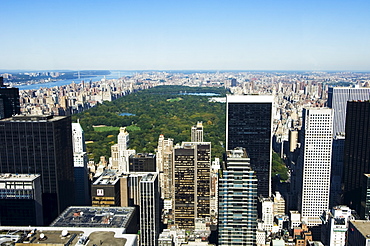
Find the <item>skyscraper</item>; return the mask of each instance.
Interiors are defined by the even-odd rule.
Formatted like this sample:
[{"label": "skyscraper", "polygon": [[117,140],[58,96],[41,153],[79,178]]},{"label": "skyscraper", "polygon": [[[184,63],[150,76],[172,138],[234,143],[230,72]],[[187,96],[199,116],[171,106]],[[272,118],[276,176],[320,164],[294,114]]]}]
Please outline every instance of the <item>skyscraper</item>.
[{"label": "skyscraper", "polygon": [[219,233],[218,245],[223,246],[229,245],[236,246],[240,246],[255,245],[256,241],[257,219],[257,180],[254,172],[251,168],[247,154],[244,149],[238,148],[237,149],[228,151],[227,152],[226,166],[224,166],[219,181],[219,217],[218,221]]},{"label": "skyscraper", "polygon": [[128,149],[129,139],[129,134],[126,129],[126,127],[121,127],[119,133],[117,137],[117,144],[112,145],[111,148],[111,159],[110,163],[112,164],[112,169],[115,169],[125,173],[129,173],[129,156],[136,153],[136,152],[137,151]]},{"label": "skyscraper", "polygon": [[8,118],[12,116],[13,115],[20,114],[19,88],[7,88],[3,83],[3,77],[0,77],[0,119],[4,118]]},{"label": "skyscraper", "polygon": [[203,126],[202,122],[197,122],[197,125],[193,126],[191,130],[191,142],[203,142]]},{"label": "skyscraper", "polygon": [[360,203],[361,191],[363,184],[363,175],[370,173],[370,101],[351,101],[347,103],[346,132],[346,136],[344,150],[343,187],[344,197],[344,203],[357,211],[360,211]]},{"label": "skyscraper", "polygon": [[321,225],[321,221],[319,217],[323,211],[328,209],[329,203],[330,179],[331,165],[333,109],[323,108],[303,108],[303,125],[300,133],[301,145],[301,151],[298,160],[298,164],[300,167],[301,173],[298,174],[298,182],[301,182],[298,196],[299,202],[298,206],[303,220],[309,226]]},{"label": "skyscraper", "polygon": [[158,173],[149,173],[141,178],[140,183],[140,238],[140,242],[142,246],[157,246],[158,244],[157,240],[158,240],[160,229],[159,223],[160,219],[159,206],[159,194]]},{"label": "skyscraper", "polygon": [[41,175],[42,194],[44,223],[48,224],[60,214],[64,209],[73,204],[75,199],[74,192],[74,182],[73,159],[71,121],[70,117],[36,116],[23,116],[20,115],[0,120],[0,173],[37,174]]},{"label": "skyscraper", "polygon": [[73,150],[74,166],[75,188],[75,192],[76,200],[74,205],[84,206],[82,205],[90,205],[91,201],[89,185],[88,171],[87,167],[88,159],[87,155],[85,142],[83,129],[79,123],[72,123],[72,136]]},{"label": "skyscraper", "polygon": [[267,197],[271,195],[271,174],[272,152],[272,116],[273,96],[249,95],[232,95],[227,97],[226,143],[227,149],[231,150],[237,147],[244,147],[250,159],[251,168],[255,171],[258,181],[258,194]]},{"label": "skyscraper", "polygon": [[334,109],[333,130],[333,135],[336,135],[338,133],[344,133],[346,124],[346,115],[347,101],[360,100],[370,100],[370,88],[361,88],[339,87],[329,87],[328,94],[328,107]]},{"label": "skyscraper", "polygon": [[174,223],[181,229],[194,228],[195,223],[195,219],[210,217],[210,178],[211,156],[211,142],[183,142],[181,147],[179,146],[175,147],[174,152],[174,171],[173,175],[174,193]]},{"label": "skyscraper", "polygon": [[173,191],[173,139],[170,138],[165,140],[164,135],[160,134],[158,141],[158,145],[156,155],[156,161],[159,174],[159,179],[161,190],[161,199],[172,199]]}]

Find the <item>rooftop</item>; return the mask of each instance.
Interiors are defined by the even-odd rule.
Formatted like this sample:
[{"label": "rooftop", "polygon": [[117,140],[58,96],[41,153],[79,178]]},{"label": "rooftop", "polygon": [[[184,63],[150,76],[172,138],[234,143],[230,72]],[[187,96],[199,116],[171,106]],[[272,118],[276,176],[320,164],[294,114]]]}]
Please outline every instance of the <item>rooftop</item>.
[{"label": "rooftop", "polygon": [[0,181],[32,181],[39,177],[41,176],[38,174],[18,174],[4,173],[0,173]]},{"label": "rooftop", "polygon": [[135,208],[133,207],[69,207],[49,226],[62,227],[86,227],[109,228],[127,228],[134,214]]},{"label": "rooftop", "polygon": [[44,227],[31,228],[29,227],[0,227],[0,244],[15,242],[19,245],[23,245],[24,244],[30,246],[42,245],[65,246],[80,246],[84,245],[89,246],[97,245],[124,246],[130,246],[135,245],[136,239],[137,236],[132,234],[122,234],[122,230],[115,229],[107,230],[106,228],[96,229],[88,229],[82,228],[78,230],[73,230],[76,228],[66,228]]},{"label": "rooftop", "polygon": [[352,223],[362,235],[366,238],[370,238],[370,221],[364,220],[353,220],[349,222]]}]

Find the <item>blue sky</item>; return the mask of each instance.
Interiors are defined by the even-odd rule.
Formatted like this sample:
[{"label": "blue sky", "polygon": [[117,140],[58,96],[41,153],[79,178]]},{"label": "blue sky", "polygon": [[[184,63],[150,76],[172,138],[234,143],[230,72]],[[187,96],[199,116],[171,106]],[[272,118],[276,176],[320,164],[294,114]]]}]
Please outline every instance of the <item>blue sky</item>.
[{"label": "blue sky", "polygon": [[0,69],[53,70],[60,69],[163,70],[185,69],[234,70],[353,70],[370,71],[370,0],[352,1],[344,0],[278,1],[235,0],[213,1],[160,1],[136,1],[56,0],[0,0],[1,11],[0,18]]}]

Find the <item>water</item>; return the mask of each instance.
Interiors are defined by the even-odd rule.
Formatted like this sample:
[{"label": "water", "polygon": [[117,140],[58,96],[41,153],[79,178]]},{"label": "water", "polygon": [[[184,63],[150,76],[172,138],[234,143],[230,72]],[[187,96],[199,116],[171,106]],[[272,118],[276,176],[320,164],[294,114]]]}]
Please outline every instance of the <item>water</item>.
[{"label": "water", "polygon": [[125,113],[121,113],[118,115],[123,116],[135,116],[135,114],[129,113],[123,112]]},{"label": "water", "polygon": [[179,95],[188,95],[203,96],[220,96],[220,94],[214,93],[179,93]]},{"label": "water", "polygon": [[47,88],[66,85],[73,83],[73,82],[77,84],[83,82],[81,81],[89,82],[90,80],[93,82],[99,81],[104,78],[108,79],[117,79],[124,76],[130,76],[134,74],[134,72],[128,71],[111,71],[110,70],[111,74],[103,76],[83,77],[79,79],[78,78],[74,79],[61,80],[59,81],[44,83],[35,84],[27,85],[15,85],[13,86],[20,89],[18,90],[29,90],[43,88]]}]

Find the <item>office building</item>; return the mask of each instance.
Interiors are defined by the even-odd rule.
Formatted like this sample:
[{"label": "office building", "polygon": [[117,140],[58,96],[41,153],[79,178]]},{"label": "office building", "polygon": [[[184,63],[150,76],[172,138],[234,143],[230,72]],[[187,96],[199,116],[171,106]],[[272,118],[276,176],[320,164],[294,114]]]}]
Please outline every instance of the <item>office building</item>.
[{"label": "office building", "polygon": [[218,245],[223,246],[230,245],[234,246],[241,245],[256,245],[257,215],[257,180],[254,172],[251,168],[247,154],[244,149],[239,148],[237,149],[227,151],[226,163],[222,170],[222,174],[219,179],[219,205],[218,224],[219,232]]},{"label": "office building", "polygon": [[130,155],[134,155],[137,151],[128,149],[129,139],[129,134],[126,129],[126,127],[121,127],[119,133],[117,137],[117,144],[112,145],[111,148],[111,156],[110,160],[111,168],[117,170],[121,172],[128,173],[129,171],[129,159]]},{"label": "office building", "polygon": [[43,222],[41,180],[40,175],[36,174],[6,174],[0,174],[0,225],[15,226],[42,225]]},{"label": "office building", "polygon": [[74,165],[75,195],[76,199],[74,205],[84,206],[90,205],[91,203],[90,189],[87,164],[88,160],[85,142],[83,129],[79,123],[72,123],[72,135],[73,153]]},{"label": "office building", "polygon": [[352,101],[347,104],[346,132],[346,136],[344,150],[343,187],[344,197],[344,203],[359,212],[360,210],[360,201],[363,182],[363,175],[366,173],[370,173],[370,109],[370,101]]},{"label": "office building", "polygon": [[195,228],[195,219],[210,217],[210,178],[211,156],[211,142],[183,142],[181,146],[176,146],[174,150],[174,171],[173,178],[174,192],[173,196],[174,200],[174,223],[181,229]]},{"label": "office building", "polygon": [[346,236],[349,224],[349,222],[352,218],[351,209],[346,206],[336,206],[330,210],[324,211],[321,217],[323,225],[321,229],[322,234],[321,239],[324,245],[331,246],[346,246]]},{"label": "office building", "polygon": [[156,157],[155,155],[151,153],[147,153],[143,154],[141,153],[137,153],[139,154],[134,154],[129,156],[129,172],[156,172]]},{"label": "office building", "polygon": [[115,170],[106,170],[92,185],[91,191],[92,199],[92,206],[96,206],[98,207],[105,206],[109,207],[113,206],[121,206],[120,178]]},{"label": "office building", "polygon": [[361,201],[360,215],[361,219],[364,219],[369,220],[370,218],[370,174],[364,174],[363,179],[362,191],[361,196]]},{"label": "office building", "polygon": [[348,235],[347,242],[346,246],[366,246],[370,245],[370,238],[369,234],[370,230],[370,221],[366,220],[351,220],[353,221],[349,221]]},{"label": "office building", "polygon": [[328,207],[333,207],[341,204],[342,203],[341,199],[342,189],[342,182],[343,168],[344,154],[345,134],[343,133],[338,133],[338,134],[334,136],[333,140],[332,149],[332,161],[331,174],[330,197],[330,206]]},{"label": "office building", "polygon": [[140,240],[141,246],[158,246],[158,239],[160,231],[160,217],[159,198],[159,194],[158,173],[150,173],[142,177],[140,181],[140,198],[141,202],[140,207]]},{"label": "office building", "polygon": [[333,131],[333,135],[336,135],[338,133],[344,133],[346,128],[346,115],[347,103],[348,101],[363,100],[370,100],[370,88],[361,88],[339,87],[329,87],[328,92],[328,96],[327,107],[334,109]]},{"label": "office building", "polygon": [[3,81],[3,77],[0,77],[0,119],[12,117],[14,115],[20,114],[20,104],[19,89],[17,88],[8,88],[4,85]]},{"label": "office building", "polygon": [[165,140],[164,135],[160,134],[158,141],[158,145],[157,149],[156,156],[157,169],[159,173],[159,179],[161,191],[161,199],[171,200],[173,192],[173,139],[169,138]]},{"label": "office building", "polygon": [[24,116],[19,115],[0,120],[0,160],[0,173],[37,174],[41,174],[42,195],[44,223],[48,224],[60,214],[64,209],[73,204],[75,200],[74,191],[74,180],[72,138],[72,126],[70,117],[52,116]]},{"label": "office building", "polygon": [[191,129],[191,142],[203,142],[203,126],[202,122],[197,122],[197,125],[193,126]]},{"label": "office building", "polygon": [[302,221],[306,222],[307,226],[315,226],[321,224],[320,216],[324,210],[328,210],[329,204],[330,178],[331,170],[332,138],[333,110],[328,108],[303,108],[303,125],[300,133],[301,145],[301,152],[298,160],[298,164],[301,168],[301,172],[298,176],[298,180],[300,183],[298,198],[298,206],[302,217]]},{"label": "office building", "polygon": [[272,118],[273,96],[251,95],[231,95],[227,97],[227,110],[226,115],[227,119],[226,124],[226,146],[229,151],[237,147],[245,148],[250,160],[251,167],[256,173],[258,181],[258,194],[268,198],[271,194],[271,174],[272,152]]}]

